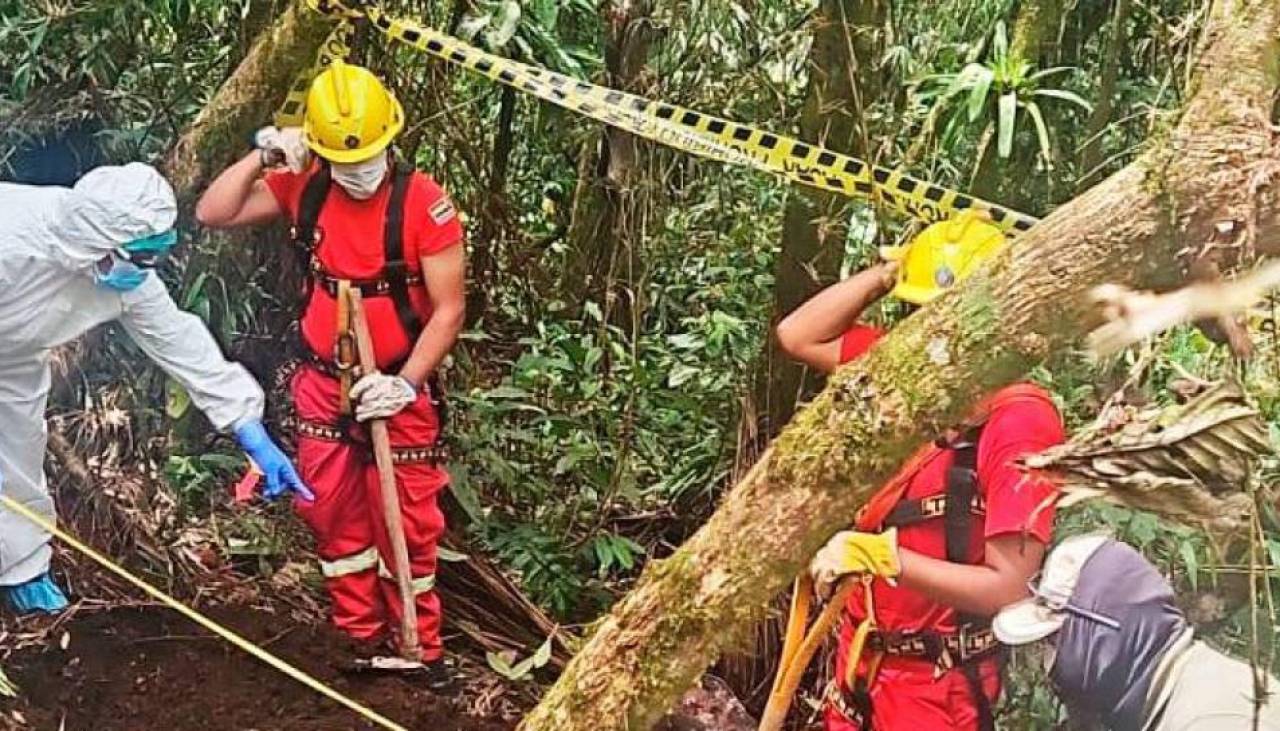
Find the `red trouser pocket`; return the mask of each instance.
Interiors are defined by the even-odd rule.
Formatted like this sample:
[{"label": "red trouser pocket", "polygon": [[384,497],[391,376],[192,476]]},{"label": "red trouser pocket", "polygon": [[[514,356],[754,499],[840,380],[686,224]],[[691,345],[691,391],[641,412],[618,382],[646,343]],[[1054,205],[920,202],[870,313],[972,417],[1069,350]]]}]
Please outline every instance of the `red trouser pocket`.
[{"label": "red trouser pocket", "polygon": [[[332,604],[334,624],[358,639],[372,639],[397,633],[403,609],[394,577],[394,560],[382,508],[379,476],[365,427],[352,424],[337,439],[298,434],[298,466],[302,477],[316,495],[314,503],[294,502],[297,512],[313,531]],[[408,462],[394,467],[415,592],[419,632],[425,659],[432,660],[443,654],[440,639],[441,607],[434,587],[438,541],[446,528],[437,497],[448,482],[448,474],[434,463]],[[338,429],[338,380],[305,366],[296,374],[291,388],[299,421]],[[438,420],[425,393],[412,405],[388,420],[392,449],[431,447],[438,435]]]}]

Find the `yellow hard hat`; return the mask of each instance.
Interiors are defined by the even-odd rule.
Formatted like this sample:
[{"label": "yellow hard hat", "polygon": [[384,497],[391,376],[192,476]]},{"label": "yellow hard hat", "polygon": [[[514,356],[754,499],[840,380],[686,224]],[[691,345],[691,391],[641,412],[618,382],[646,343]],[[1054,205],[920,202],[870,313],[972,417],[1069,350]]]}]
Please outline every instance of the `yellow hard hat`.
[{"label": "yellow hard hat", "polygon": [[306,143],[318,156],[335,163],[355,163],[370,159],[388,147],[404,125],[403,107],[371,71],[366,68],[337,61],[314,78],[308,95],[303,130]]},{"label": "yellow hard hat", "polygon": [[1007,241],[1001,230],[991,223],[988,215],[981,211],[967,210],[950,219],[930,225],[905,246],[885,248],[882,253],[886,259],[900,262],[897,284],[890,294],[904,301],[916,304],[925,304],[967,277],[983,263],[1001,251]]}]

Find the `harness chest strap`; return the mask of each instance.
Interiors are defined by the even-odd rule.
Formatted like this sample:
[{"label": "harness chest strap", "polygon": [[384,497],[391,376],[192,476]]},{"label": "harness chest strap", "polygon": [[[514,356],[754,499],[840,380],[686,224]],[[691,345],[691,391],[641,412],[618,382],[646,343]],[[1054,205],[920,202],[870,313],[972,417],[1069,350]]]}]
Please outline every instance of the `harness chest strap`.
[{"label": "harness chest strap", "polygon": [[[904,500],[882,521],[885,527],[901,527],[938,518],[945,518],[950,509],[951,497],[945,493],[914,500]],[[982,516],[986,514],[984,497],[976,492],[968,499],[969,513],[974,516]]]},{"label": "harness chest strap", "polygon": [[393,300],[399,322],[410,342],[415,340],[424,327],[410,299],[410,287],[421,285],[424,281],[420,272],[412,271],[405,258],[404,233],[406,200],[413,175],[412,167],[398,164],[393,167],[391,190],[386,209],[383,236],[383,269],[380,277],[364,280],[345,280],[327,271],[317,255],[324,233],[318,226],[319,217],[330,192],[332,177],[330,166],[323,163],[307,181],[300,198],[297,216],[291,235],[307,273],[304,295],[304,307],[317,283],[342,306],[343,298],[338,294],[344,283],[359,290],[363,296],[386,296]]},{"label": "harness chest strap", "polygon": [[[391,296],[391,286],[389,280],[382,278],[364,280],[358,279],[343,279],[334,276],[324,269],[318,258],[312,257],[309,266],[313,283],[319,285],[332,297],[336,299],[339,295],[339,286],[345,282],[350,288],[359,290],[363,297]],[[420,272],[408,272],[405,278],[406,284],[411,287],[424,285],[425,280]]]}]

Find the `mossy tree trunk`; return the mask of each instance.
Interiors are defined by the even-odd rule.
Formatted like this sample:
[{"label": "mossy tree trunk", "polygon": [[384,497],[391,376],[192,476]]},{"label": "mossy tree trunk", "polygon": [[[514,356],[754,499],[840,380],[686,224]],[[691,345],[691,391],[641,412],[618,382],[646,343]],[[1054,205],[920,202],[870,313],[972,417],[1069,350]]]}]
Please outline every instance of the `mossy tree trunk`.
[{"label": "mossy tree trunk", "polygon": [[269,123],[298,72],[312,64],[319,48],[333,26],[325,17],[308,9],[302,0],[294,0],[272,23],[261,32],[243,60],[204,107],[193,123],[181,136],[166,160],[165,169],[181,201],[190,202],[201,192],[212,176],[245,152],[253,131]]},{"label": "mossy tree trunk", "polygon": [[[800,138],[865,159],[871,152],[867,126],[868,110],[881,94],[878,61],[883,54],[882,31],[888,4],[882,0],[825,0],[820,4],[809,61],[809,83],[800,121]],[[785,316],[839,275],[854,206],[861,205],[848,198],[797,187],[790,192],[785,213],[781,244],[775,269],[774,308],[775,321]],[[804,398],[816,388],[820,379],[782,354],[771,337],[768,342],[757,389],[758,410],[769,419],[764,432],[772,434],[790,419],[798,398]]]},{"label": "mossy tree trunk", "polygon": [[1041,58],[1051,54],[1057,40],[1057,31],[1062,12],[1062,0],[1023,0],[1018,11],[1018,16],[1013,28],[1009,52],[1010,58],[1021,58],[1037,64]]},{"label": "mossy tree trunk", "polygon": [[909,452],[963,416],[981,395],[1023,377],[1032,366],[1077,344],[1092,323],[1088,291],[1104,281],[1143,287],[1173,285],[1181,276],[1180,250],[1200,248],[1225,229],[1245,230],[1248,216],[1274,217],[1273,209],[1258,210],[1254,181],[1261,166],[1277,164],[1270,126],[1280,38],[1280,0],[1218,0],[1211,11],[1196,89],[1176,127],[1132,164],[1051,214],[981,273],[898,326],[868,356],[839,370],[816,400],[799,413],[754,469],[730,492],[709,522],[669,558],[650,564],[635,589],[595,626],[590,639],[522,725],[522,731],[638,731],[649,728],[724,649],[734,646],[820,545],[834,532],[848,525],[855,512]]}]

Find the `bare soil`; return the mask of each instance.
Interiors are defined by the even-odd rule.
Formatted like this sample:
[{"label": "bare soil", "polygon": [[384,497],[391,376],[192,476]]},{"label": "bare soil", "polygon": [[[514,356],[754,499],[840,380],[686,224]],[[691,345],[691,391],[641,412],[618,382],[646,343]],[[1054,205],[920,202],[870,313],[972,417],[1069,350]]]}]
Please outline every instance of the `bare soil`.
[{"label": "bare soil", "polygon": [[[286,677],[164,608],[146,607],[81,612],[52,632],[44,646],[16,653],[5,660],[5,670],[23,691],[18,705],[9,705],[0,729],[15,717],[24,720],[20,727],[49,731],[146,731],[164,729],[184,731],[340,731],[377,728],[345,708]],[[210,613],[217,620],[326,683],[410,729],[441,731],[508,731],[516,726],[514,719],[489,716],[477,699],[502,694],[500,683],[482,669],[466,664],[453,690],[436,696],[408,677],[348,674],[336,668],[341,638],[327,627],[299,625],[290,619],[248,609],[224,608]]]}]

